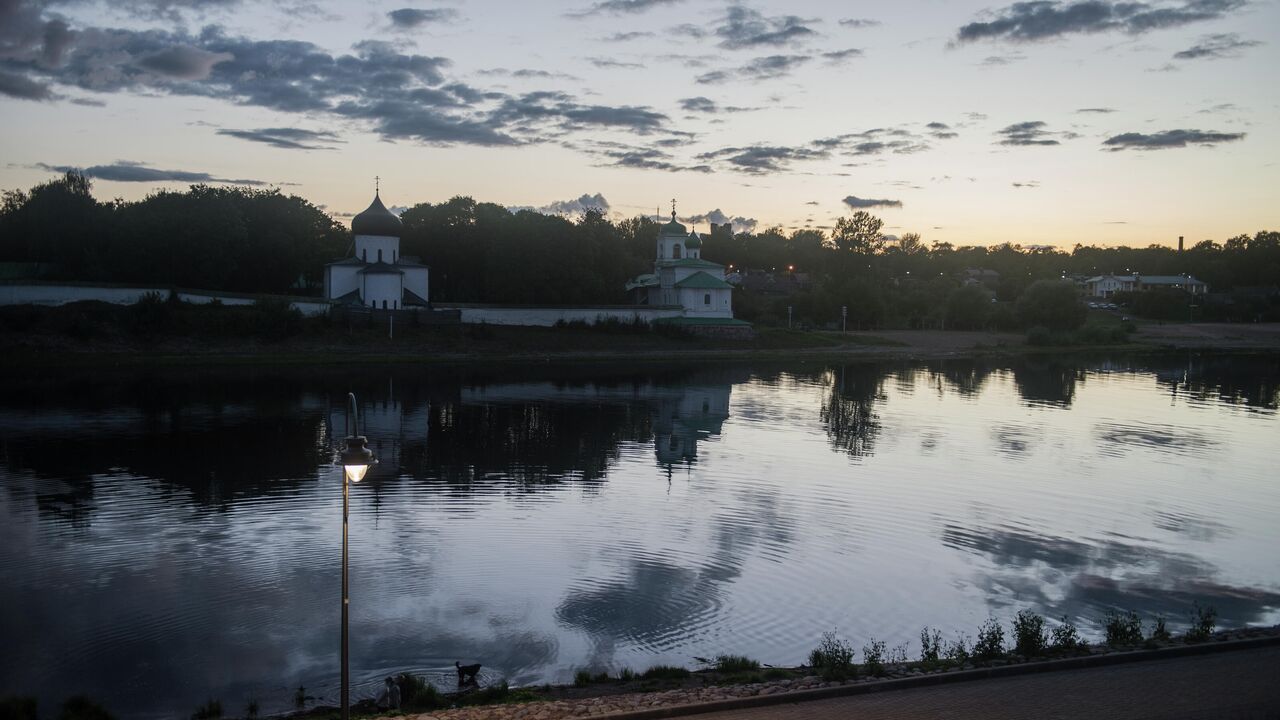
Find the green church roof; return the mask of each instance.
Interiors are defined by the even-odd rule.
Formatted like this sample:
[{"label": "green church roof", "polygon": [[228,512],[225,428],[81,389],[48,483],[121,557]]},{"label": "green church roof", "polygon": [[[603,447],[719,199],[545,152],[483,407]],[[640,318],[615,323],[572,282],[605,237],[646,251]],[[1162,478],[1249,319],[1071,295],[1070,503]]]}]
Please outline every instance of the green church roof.
[{"label": "green church roof", "polygon": [[700,271],[691,275],[676,283],[674,287],[681,288],[706,289],[730,289],[733,287],[723,280],[716,278],[705,272]]},{"label": "green church roof", "polygon": [[689,267],[706,268],[723,269],[723,266],[713,262],[696,258],[683,258],[671,260],[660,260],[656,262],[659,267]]},{"label": "green church roof", "polygon": [[682,224],[677,221],[675,212],[673,210],[671,221],[662,226],[662,236],[676,236],[674,235],[684,236],[688,234],[687,228]]}]

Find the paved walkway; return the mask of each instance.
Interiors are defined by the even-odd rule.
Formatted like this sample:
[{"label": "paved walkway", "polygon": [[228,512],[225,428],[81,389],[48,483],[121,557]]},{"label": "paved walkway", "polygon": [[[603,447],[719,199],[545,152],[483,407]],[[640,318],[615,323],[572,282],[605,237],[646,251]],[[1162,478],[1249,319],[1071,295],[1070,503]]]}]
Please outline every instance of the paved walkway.
[{"label": "paved walkway", "polygon": [[1058,720],[1075,719],[1280,720],[1280,648],[1270,648],[1015,677],[937,686],[694,716],[699,720],[772,720],[791,719],[820,720],[911,720],[940,717],[949,720]]}]

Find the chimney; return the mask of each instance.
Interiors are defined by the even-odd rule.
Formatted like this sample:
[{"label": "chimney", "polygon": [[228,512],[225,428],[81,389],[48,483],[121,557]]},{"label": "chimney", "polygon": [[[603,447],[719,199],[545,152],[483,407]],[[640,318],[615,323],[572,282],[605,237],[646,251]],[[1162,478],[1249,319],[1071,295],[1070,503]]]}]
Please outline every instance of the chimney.
[{"label": "chimney", "polygon": [[1181,254],[1184,248],[1184,236],[1179,236],[1178,243],[1178,252]]}]

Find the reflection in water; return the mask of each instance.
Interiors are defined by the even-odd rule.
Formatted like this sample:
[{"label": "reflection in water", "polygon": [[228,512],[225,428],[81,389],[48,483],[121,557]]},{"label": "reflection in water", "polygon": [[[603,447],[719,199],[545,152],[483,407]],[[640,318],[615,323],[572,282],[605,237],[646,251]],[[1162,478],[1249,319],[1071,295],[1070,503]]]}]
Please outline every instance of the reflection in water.
[{"label": "reflection in water", "polygon": [[767,367],[235,370],[131,371],[44,375],[0,386],[0,565],[4,568],[0,694],[35,693],[48,708],[71,692],[87,692],[125,718],[185,716],[211,696],[236,709],[252,695],[269,711],[284,711],[298,683],[325,699],[335,696],[341,495],[331,448],[346,431],[343,398],[354,391],[361,402],[362,429],[381,462],[352,493],[352,661],[359,698],[389,673],[410,670],[446,679],[455,659],[484,662],[488,679],[530,683],[570,680],[576,670],[690,663],[694,655],[741,652],[775,663],[800,663],[823,629],[906,642],[925,624],[971,631],[989,611],[1005,617],[1022,608],[1078,618],[1087,629],[1111,606],[1165,615],[1176,628],[1194,602],[1216,605],[1225,625],[1278,620],[1280,581],[1273,559],[1280,502],[1270,449],[1277,432],[1277,359],[1192,357],[986,359]]}]

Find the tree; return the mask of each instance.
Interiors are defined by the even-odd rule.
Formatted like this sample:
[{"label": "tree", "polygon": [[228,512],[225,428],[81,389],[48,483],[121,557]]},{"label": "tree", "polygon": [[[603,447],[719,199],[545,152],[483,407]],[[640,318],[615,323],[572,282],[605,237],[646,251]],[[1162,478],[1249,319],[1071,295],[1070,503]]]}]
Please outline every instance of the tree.
[{"label": "tree", "polygon": [[863,254],[873,254],[884,250],[885,239],[881,232],[884,221],[864,211],[858,211],[849,217],[838,219],[831,239],[836,248],[842,251]]},{"label": "tree", "polygon": [[1042,326],[1052,330],[1070,330],[1081,326],[1085,320],[1087,311],[1072,283],[1059,280],[1038,280],[1026,288],[1018,299],[1016,305],[1016,311],[1020,322],[1027,327]]},{"label": "tree", "polygon": [[977,285],[969,285],[953,289],[947,299],[946,317],[948,329],[978,329],[984,326],[991,309],[991,298],[987,291]]}]

